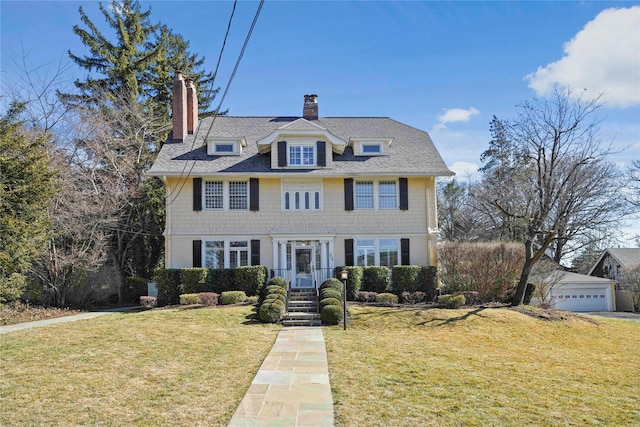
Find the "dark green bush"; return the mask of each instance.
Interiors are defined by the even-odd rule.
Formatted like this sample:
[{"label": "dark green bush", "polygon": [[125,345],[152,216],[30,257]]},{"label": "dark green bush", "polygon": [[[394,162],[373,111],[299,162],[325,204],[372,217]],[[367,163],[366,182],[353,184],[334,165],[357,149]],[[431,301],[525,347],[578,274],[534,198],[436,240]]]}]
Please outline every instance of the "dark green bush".
[{"label": "dark green bush", "polygon": [[417,281],[417,291],[424,292],[424,302],[431,302],[435,299],[438,294],[439,279],[438,278],[438,271],[437,267],[433,266],[421,266],[418,274]]},{"label": "dark green bush", "polygon": [[226,305],[235,304],[243,302],[247,299],[245,292],[241,291],[227,291],[220,294],[220,301],[222,305]]},{"label": "dark green bush", "polygon": [[363,272],[362,285],[361,290],[378,293],[382,293],[386,292],[390,281],[390,270],[384,266],[371,266],[369,267],[364,267]]},{"label": "dark green bush", "polygon": [[461,294],[445,294],[447,295],[442,295],[438,297],[437,301],[442,307],[453,309],[458,308],[465,305],[466,301],[465,296]]},{"label": "dark green bush", "polygon": [[261,321],[267,323],[275,323],[279,322],[284,318],[285,310],[285,304],[278,300],[268,302],[268,301],[263,302],[258,311],[258,314]]},{"label": "dark green bush", "polygon": [[201,300],[199,294],[194,293],[190,293],[188,294],[181,294],[180,297],[180,305],[188,305],[201,304]]},{"label": "dark green bush", "polygon": [[223,292],[228,291],[234,290],[234,283],[235,269],[209,269],[206,280],[206,290],[212,292],[220,294]]},{"label": "dark green bush", "polygon": [[263,301],[264,302],[276,300],[280,300],[281,302],[286,303],[286,296],[279,293],[271,293],[266,296]]},{"label": "dark green bush", "polygon": [[330,278],[326,280],[320,285],[320,291],[321,291],[325,289],[332,289],[342,293],[343,289],[343,283],[339,280],[335,278]]},{"label": "dark green bush", "polygon": [[286,295],[286,290],[288,287],[288,283],[283,277],[277,276],[268,280],[265,286],[262,287],[259,294],[260,298],[259,302],[261,303],[264,300],[268,293],[268,288],[272,286],[277,286],[284,290],[284,294]]},{"label": "dark green bush", "polygon": [[391,290],[395,295],[400,295],[404,292],[412,293],[418,290],[418,279],[421,267],[414,265],[399,265],[392,268],[391,279]]},{"label": "dark green bush", "polygon": [[148,292],[148,280],[144,278],[140,277],[125,277],[125,283],[124,296],[126,301],[132,303],[137,303],[141,296],[146,296]]},{"label": "dark green bush", "polygon": [[264,284],[266,280],[265,268],[262,266],[242,266],[236,268],[234,274],[234,290],[239,290],[243,291],[248,295],[257,295]]},{"label": "dark green bush", "polygon": [[199,295],[202,304],[205,306],[213,306],[218,305],[219,295],[215,293],[209,292],[202,292],[197,294]]},{"label": "dark green bush", "polygon": [[329,305],[333,305],[337,306],[342,307],[342,303],[340,300],[333,298],[328,298],[320,300],[319,304],[321,309],[326,306]]},{"label": "dark green bush", "polygon": [[176,305],[174,304],[179,304],[179,296],[181,292],[180,285],[180,270],[176,269],[155,269],[153,278],[158,290],[157,305],[162,306],[169,304]]},{"label": "dark green bush", "polygon": [[347,270],[348,274],[347,285],[347,300],[352,301],[356,300],[359,289],[360,290],[362,283],[363,271],[363,267],[355,266],[346,266],[344,267],[340,266],[334,268],[334,276],[338,278],[340,274],[343,269]]},{"label": "dark green bush", "polygon": [[376,295],[376,302],[383,305],[393,305],[398,303],[398,296],[394,294],[390,293],[380,293]]},{"label": "dark green bush", "polygon": [[330,298],[334,298],[338,300],[342,300],[342,293],[334,289],[330,288],[325,288],[320,291],[320,299]]},{"label": "dark green bush", "polygon": [[205,268],[181,268],[180,271],[180,278],[184,293],[189,294],[194,293],[201,289],[201,284],[205,283],[209,270]]},{"label": "dark green bush", "polygon": [[327,305],[322,308],[321,313],[321,319],[324,324],[332,325],[336,325],[343,320],[343,311],[342,307],[333,305]]}]

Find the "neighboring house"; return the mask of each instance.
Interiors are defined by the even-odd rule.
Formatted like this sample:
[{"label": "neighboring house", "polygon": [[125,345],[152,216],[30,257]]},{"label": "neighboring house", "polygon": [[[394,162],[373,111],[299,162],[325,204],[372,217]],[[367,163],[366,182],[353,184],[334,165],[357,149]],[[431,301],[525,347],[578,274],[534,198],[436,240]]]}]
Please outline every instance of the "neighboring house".
[{"label": "neighboring house", "polygon": [[540,305],[542,299],[551,308],[577,312],[600,311],[615,311],[616,307],[615,292],[614,293],[615,284],[613,280],[558,270],[532,278],[530,282],[536,285],[536,293],[542,292],[543,298],[532,298],[531,305]]},{"label": "neighboring house", "polygon": [[592,276],[607,278],[617,282],[615,294],[616,300],[617,310],[622,311],[633,311],[634,309],[630,290],[622,288],[618,283],[625,271],[638,267],[640,264],[640,248],[609,248],[604,250],[588,274]]},{"label": "neighboring house", "polygon": [[174,89],[172,138],[163,147],[148,174],[162,178],[166,188],[165,266],[169,268],[195,267],[228,268],[244,265],[265,265],[275,275],[285,276],[296,287],[309,287],[331,276],[335,265],[436,265],[436,242],[438,231],[436,216],[436,177],[454,175],[447,167],[427,133],[389,118],[353,117],[319,117],[317,95],[305,95],[302,117],[242,117],[222,116],[199,119],[194,84],[176,72]]},{"label": "neighboring house", "polygon": [[588,274],[592,276],[607,278],[618,281],[624,270],[628,270],[637,267],[640,263],[640,248],[609,248],[604,250]]}]

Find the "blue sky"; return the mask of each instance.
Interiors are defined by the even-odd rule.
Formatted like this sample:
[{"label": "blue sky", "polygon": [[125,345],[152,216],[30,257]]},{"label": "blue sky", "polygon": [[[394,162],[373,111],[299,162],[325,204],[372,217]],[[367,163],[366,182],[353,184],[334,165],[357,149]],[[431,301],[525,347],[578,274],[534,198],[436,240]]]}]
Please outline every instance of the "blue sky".
[{"label": "blue sky", "polygon": [[[623,152],[611,159],[624,168],[632,159],[640,159],[640,2],[582,1],[528,2],[302,2],[266,1],[251,40],[223,107],[232,115],[301,115],[304,94],[317,93],[321,116],[388,116],[429,132],[448,165],[460,175],[475,168],[490,139],[489,123],[493,115],[507,119],[516,115],[516,104],[545,94],[552,84],[566,84],[591,96],[604,92],[605,107],[601,111],[603,137]],[[95,24],[105,27],[96,2],[59,1],[55,2],[1,0],[0,4],[1,24],[1,88],[18,80],[16,61],[22,61],[24,50],[29,64],[41,73],[55,69],[60,61],[67,62],[67,49],[79,55],[86,52],[71,27],[79,22],[78,8],[80,4]],[[191,50],[205,56],[207,70],[214,70],[232,6],[232,2],[193,1],[142,1],[143,8],[152,6],[151,21],[161,21],[191,42]],[[259,3],[243,0],[238,5],[216,85],[225,86]],[[73,66],[65,75],[67,83],[84,74]]]}]

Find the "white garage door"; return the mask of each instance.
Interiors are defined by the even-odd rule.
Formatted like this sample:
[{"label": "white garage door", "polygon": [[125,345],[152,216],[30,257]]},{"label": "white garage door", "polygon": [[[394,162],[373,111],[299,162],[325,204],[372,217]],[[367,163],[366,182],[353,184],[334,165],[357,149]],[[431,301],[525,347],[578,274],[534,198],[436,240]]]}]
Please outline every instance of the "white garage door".
[{"label": "white garage door", "polygon": [[565,288],[555,292],[555,308],[571,311],[581,312],[590,311],[608,311],[611,291],[607,286],[600,288],[592,288],[588,289],[580,288]]}]

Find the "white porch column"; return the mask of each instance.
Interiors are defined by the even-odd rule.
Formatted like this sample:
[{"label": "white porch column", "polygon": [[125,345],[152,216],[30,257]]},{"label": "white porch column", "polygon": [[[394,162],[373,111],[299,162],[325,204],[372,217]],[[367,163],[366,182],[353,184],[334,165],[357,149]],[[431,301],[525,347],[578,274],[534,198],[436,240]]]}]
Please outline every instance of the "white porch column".
[{"label": "white porch column", "polygon": [[288,243],[284,240],[279,242],[280,244],[280,258],[279,262],[280,266],[280,269],[285,270],[287,269],[287,250],[286,243]]},{"label": "white porch column", "polygon": [[272,263],[272,267],[273,269],[277,269],[279,268],[279,264],[278,255],[279,257],[278,246],[279,242],[273,238],[272,243],[272,256],[273,258]]},{"label": "white porch column", "polygon": [[329,248],[329,268],[333,269],[334,267],[335,269],[334,247],[334,239],[330,239],[328,242]]},{"label": "white porch column", "polygon": [[321,268],[323,269],[327,269],[328,267],[328,251],[327,253],[328,245],[328,241],[326,240],[322,240],[321,243]]}]

